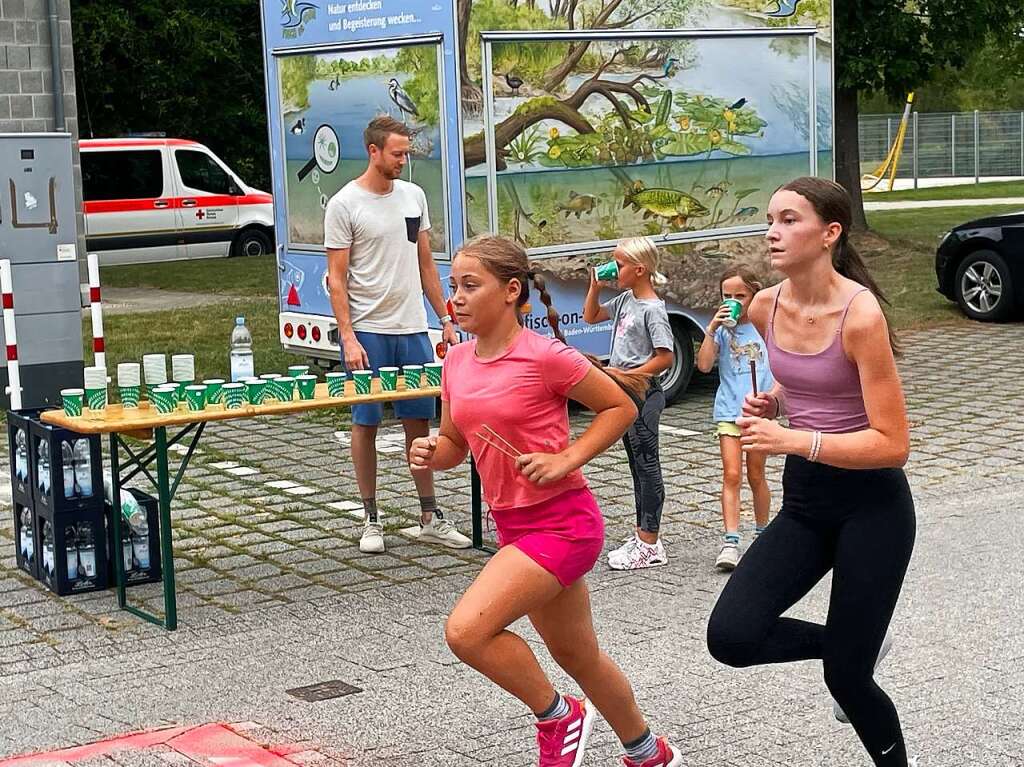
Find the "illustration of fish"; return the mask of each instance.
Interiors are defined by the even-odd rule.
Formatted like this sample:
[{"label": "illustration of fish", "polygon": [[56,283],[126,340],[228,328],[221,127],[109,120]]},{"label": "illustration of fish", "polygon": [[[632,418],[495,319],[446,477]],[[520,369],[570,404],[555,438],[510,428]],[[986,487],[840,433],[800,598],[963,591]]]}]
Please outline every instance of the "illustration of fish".
[{"label": "illustration of fish", "polygon": [[574,213],[578,220],[583,213],[590,213],[596,208],[597,202],[596,196],[589,194],[578,194],[574,191],[570,191],[569,196],[569,201],[565,204],[556,206],[559,211],[565,211],[565,218]]},{"label": "illustration of fish", "polygon": [[647,188],[638,180],[624,196],[623,208],[631,206],[634,211],[644,210],[644,218],[658,216],[675,220],[679,225],[684,226],[687,218],[707,216],[710,210],[693,196],[679,190],[664,188]]},{"label": "illustration of fish", "polygon": [[733,217],[739,218],[743,218],[755,216],[760,210],[756,207],[744,207],[736,212]]},{"label": "illustration of fish", "polygon": [[719,198],[723,196],[731,185],[732,184],[726,180],[714,185],[706,190],[709,197],[715,198]]}]

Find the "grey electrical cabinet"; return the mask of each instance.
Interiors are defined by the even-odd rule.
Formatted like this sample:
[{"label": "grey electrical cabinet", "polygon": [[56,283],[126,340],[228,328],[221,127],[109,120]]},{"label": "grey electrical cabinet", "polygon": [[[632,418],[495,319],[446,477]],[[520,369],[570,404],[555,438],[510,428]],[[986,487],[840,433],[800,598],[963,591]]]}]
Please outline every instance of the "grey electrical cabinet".
[{"label": "grey electrical cabinet", "polygon": [[[76,220],[72,166],[72,136],[67,133],[0,133],[0,259],[11,260],[18,356],[24,409],[60,405],[59,389],[83,384],[83,351]],[[0,397],[4,407],[9,407],[7,357],[0,352]],[[0,322],[0,335],[6,348],[7,340]]]}]

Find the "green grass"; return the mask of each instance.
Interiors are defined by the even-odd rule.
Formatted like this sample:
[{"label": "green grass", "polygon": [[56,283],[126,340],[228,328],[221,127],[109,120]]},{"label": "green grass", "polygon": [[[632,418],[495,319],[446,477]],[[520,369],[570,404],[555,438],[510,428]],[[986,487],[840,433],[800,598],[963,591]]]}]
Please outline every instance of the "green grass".
[{"label": "green grass", "polygon": [[135,287],[199,293],[209,293],[222,295],[261,296],[276,296],[278,283],[276,261],[273,255],[254,258],[224,258],[145,264],[106,266],[101,269],[101,284],[105,287],[130,288]]},{"label": "green grass", "polygon": [[1007,181],[1003,182],[989,182],[978,184],[973,184],[883,192],[864,193],[865,202],[923,201],[938,200],[965,200],[1008,197],[1024,197],[1024,181]]},{"label": "green grass", "polygon": [[968,322],[955,304],[936,291],[937,283],[934,266],[935,252],[941,236],[955,226],[975,218],[1020,210],[1013,206],[969,206],[961,207],[898,211],[873,211],[866,214],[873,233],[854,238],[869,268],[892,305],[890,316],[896,329],[916,329],[946,324],[958,324]]},{"label": "green grass", "polygon": [[[229,344],[235,317],[242,313],[253,336],[256,373],[285,372],[288,365],[297,364],[299,357],[281,349],[278,333],[278,309],[276,297],[262,300],[236,301],[213,304],[199,308],[136,314],[112,314],[104,317],[104,331],[108,371],[115,371],[118,362],[131,361],[141,362],[142,356],[148,353],[191,353],[195,355],[196,378],[229,378]],[[83,319],[83,342],[86,364],[90,364],[93,356],[90,324],[86,315]]]}]

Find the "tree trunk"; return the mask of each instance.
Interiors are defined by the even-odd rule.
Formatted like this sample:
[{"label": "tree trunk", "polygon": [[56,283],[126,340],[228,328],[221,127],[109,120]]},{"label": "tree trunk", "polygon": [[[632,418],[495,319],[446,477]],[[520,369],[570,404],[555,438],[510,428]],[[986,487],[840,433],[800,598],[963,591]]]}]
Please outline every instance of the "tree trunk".
[{"label": "tree trunk", "polygon": [[470,76],[467,55],[469,26],[472,0],[458,0],[458,20],[460,87],[463,108],[469,115],[479,112],[482,105],[482,91],[472,80]]},{"label": "tree trunk", "polygon": [[856,89],[847,87],[838,87],[836,91],[836,103],[835,118],[836,122],[834,156],[836,181],[849,192],[853,205],[852,229],[856,231],[868,230],[863,204],[863,198],[860,184],[861,172],[860,168],[858,111],[858,93]]},{"label": "tree trunk", "polygon": [[[579,134],[593,133],[594,129],[586,119],[574,108],[562,102],[551,100],[533,109],[526,111],[517,111],[495,126],[495,142],[500,154],[508,143],[532,125],[545,120],[557,120],[571,127]],[[466,169],[485,162],[485,152],[484,135],[482,132],[467,138],[464,143],[464,161]],[[504,167],[504,161],[499,154],[497,165],[500,170]]]}]

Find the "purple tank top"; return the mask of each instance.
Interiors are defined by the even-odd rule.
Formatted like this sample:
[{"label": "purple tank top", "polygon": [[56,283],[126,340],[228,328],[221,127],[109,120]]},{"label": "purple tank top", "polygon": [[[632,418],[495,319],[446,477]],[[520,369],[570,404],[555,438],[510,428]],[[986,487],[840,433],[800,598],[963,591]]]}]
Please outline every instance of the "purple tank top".
[{"label": "purple tank top", "polygon": [[770,321],[767,328],[766,342],[772,374],[785,390],[787,415],[792,428],[821,431],[828,433],[847,433],[869,428],[857,366],[846,357],[842,344],[842,330],[853,299],[867,288],[857,291],[846,305],[833,341],[824,351],[814,354],[801,354],[782,349],[775,343],[773,328],[781,286],[776,294]]}]

